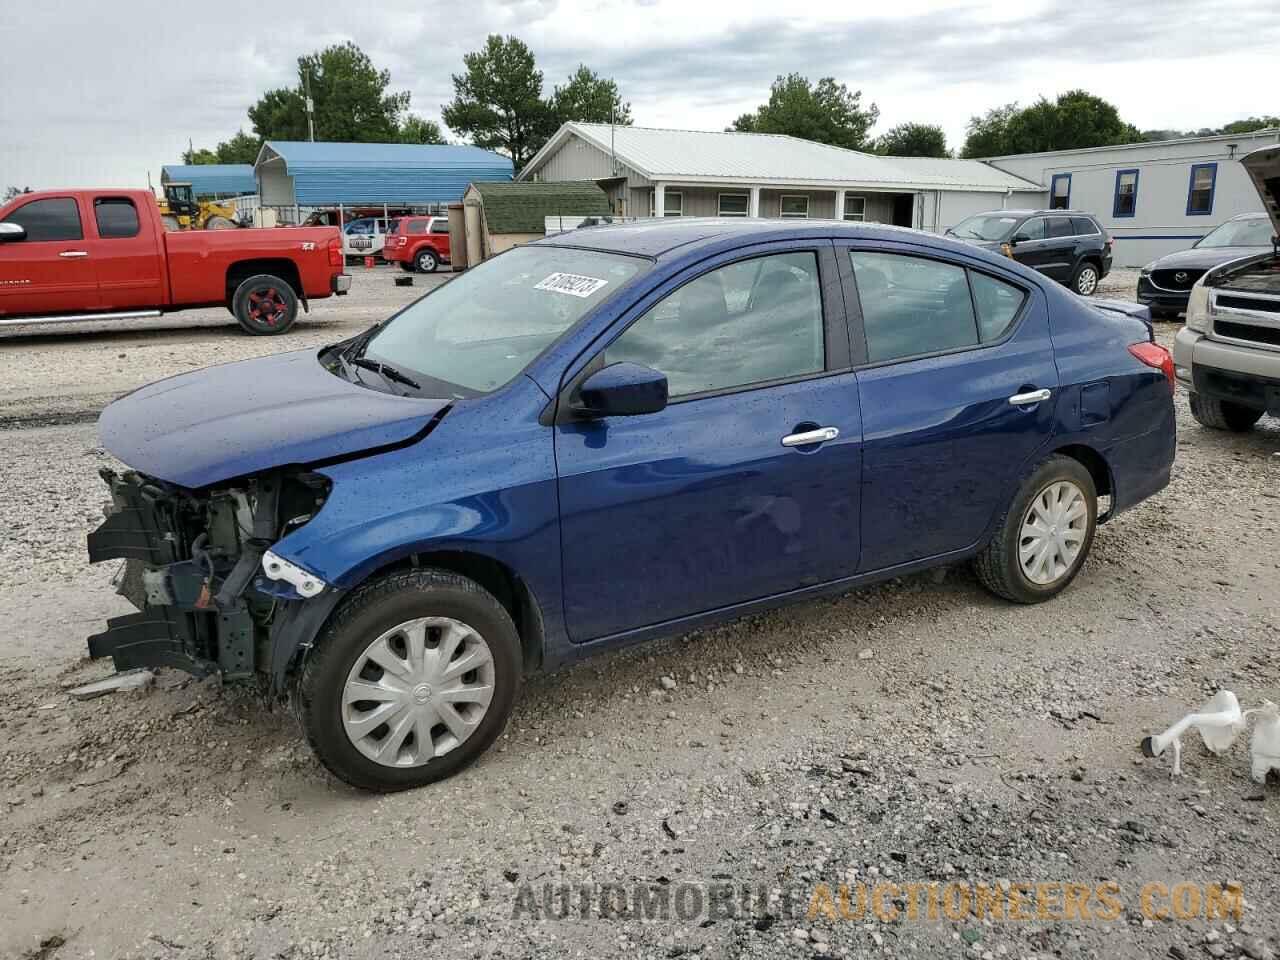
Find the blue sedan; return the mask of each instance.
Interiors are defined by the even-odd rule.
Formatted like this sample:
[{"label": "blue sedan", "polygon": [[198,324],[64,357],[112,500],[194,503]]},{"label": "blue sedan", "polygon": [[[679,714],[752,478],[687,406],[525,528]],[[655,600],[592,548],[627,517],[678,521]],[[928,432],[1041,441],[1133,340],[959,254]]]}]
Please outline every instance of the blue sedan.
[{"label": "blue sedan", "polygon": [[477,758],[503,730],[524,676],[605,650],[939,565],[972,560],[982,584],[1007,601],[1036,604],[1062,592],[1081,570],[1099,524],[1166,486],[1175,450],[1172,361],[1143,317],[1084,300],[1016,262],[937,236],[872,225],[688,219],[582,229],[514,249],[464,273],[358,337],[330,346],[219,366],[151,384],[108,406],[99,423],[103,444],[131,469],[104,473],[116,507],[89,539],[90,560],[125,559],[121,588],[141,612],[112,620],[88,645],[121,669],[156,664],[232,679],[262,679],[294,701],[313,749],[338,778],[372,791],[413,787],[450,775]]}]

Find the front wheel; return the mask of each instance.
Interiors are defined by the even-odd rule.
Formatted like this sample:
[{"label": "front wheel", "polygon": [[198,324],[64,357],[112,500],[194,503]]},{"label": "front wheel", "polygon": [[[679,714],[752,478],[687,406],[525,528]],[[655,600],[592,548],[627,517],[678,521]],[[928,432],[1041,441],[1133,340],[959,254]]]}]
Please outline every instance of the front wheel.
[{"label": "front wheel", "polygon": [[1076,577],[1087,556],[1094,538],[1097,514],[1097,493],[1092,477],[1082,464],[1071,458],[1056,455],[1043,463],[1022,485],[1005,515],[1001,518],[993,538],[975,560],[976,573],[984,586],[997,595],[1018,603],[1038,603],[1056,596]]},{"label": "front wheel", "polygon": [[1071,288],[1078,294],[1084,296],[1091,296],[1096,292],[1100,279],[1098,267],[1092,263],[1085,260],[1076,269],[1071,280]]},{"label": "front wheel", "polygon": [[437,269],[438,261],[436,254],[431,249],[425,249],[417,253],[415,260],[415,267],[418,272],[427,273],[432,273]]},{"label": "front wheel", "polygon": [[1193,392],[1189,394],[1189,406],[1193,418],[1206,427],[1234,432],[1245,432],[1251,429],[1262,416],[1263,411],[1245,406],[1229,401],[1205,397]]},{"label": "front wheel", "polygon": [[290,284],[278,277],[267,275],[256,275],[246,279],[237,288],[232,297],[231,310],[244,330],[253,335],[275,335],[287,332],[296,322],[298,307],[298,299]]},{"label": "front wheel", "polygon": [[506,609],[488,592],[473,581],[444,570],[421,569],[380,578],[356,589],[318,639],[299,679],[297,704],[306,736],[321,762],[337,777],[358,788],[386,793],[421,786],[455,774],[479,757],[500,734],[511,712],[521,680],[521,652],[517,631]]}]

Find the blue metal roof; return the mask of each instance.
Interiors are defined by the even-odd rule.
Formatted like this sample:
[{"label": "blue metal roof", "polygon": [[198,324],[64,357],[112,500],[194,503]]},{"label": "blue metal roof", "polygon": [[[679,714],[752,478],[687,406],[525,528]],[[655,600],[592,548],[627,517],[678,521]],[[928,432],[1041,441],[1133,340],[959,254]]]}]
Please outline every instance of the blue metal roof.
[{"label": "blue metal roof", "polygon": [[166,165],[162,167],[161,182],[191,182],[195,196],[228,195],[243,195],[256,194],[258,190],[254,167],[248,164],[204,164],[198,165]]},{"label": "blue metal roof", "polygon": [[295,202],[302,205],[373,203],[419,204],[459,200],[471,181],[512,180],[513,170],[511,159],[470,145],[444,145],[267,141],[258,157],[257,168],[280,157],[284,161],[287,174],[293,178]]}]

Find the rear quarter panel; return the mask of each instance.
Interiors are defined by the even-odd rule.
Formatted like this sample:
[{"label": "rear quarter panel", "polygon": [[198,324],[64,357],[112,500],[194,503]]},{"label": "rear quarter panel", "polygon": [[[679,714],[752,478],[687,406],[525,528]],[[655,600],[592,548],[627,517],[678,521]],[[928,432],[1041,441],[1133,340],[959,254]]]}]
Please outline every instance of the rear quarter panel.
[{"label": "rear quarter panel", "polygon": [[308,298],[319,299],[330,295],[332,278],[342,267],[329,265],[327,248],[330,240],[340,237],[337,229],[332,227],[286,227],[280,228],[169,232],[164,235],[168,264],[173,306],[181,306],[226,303],[228,271],[238,263],[255,260],[290,260],[297,268],[303,290]]}]

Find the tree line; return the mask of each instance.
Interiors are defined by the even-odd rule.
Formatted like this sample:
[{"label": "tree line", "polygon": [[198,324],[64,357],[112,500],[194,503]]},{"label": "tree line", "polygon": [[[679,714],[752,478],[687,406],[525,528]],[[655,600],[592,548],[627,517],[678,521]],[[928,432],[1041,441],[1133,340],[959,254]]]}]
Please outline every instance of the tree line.
[{"label": "tree line", "polygon": [[[727,130],[779,134],[887,156],[972,158],[1249,131],[1280,124],[1280,118],[1265,115],[1197,131],[1141,130],[1121,118],[1115,105],[1083,90],[1070,90],[1051,100],[1044,96],[1027,106],[1011,102],[970,118],[964,143],[954,155],[948,147],[943,129],[936,124],[905,122],[872,137],[880,112],[876,104],[863,102],[862,92],[826,76],[815,83],[798,72],[775,78],[765,102],[734,120]],[[446,143],[444,131],[438,123],[411,112],[409,91],[392,91],[389,70],[379,70],[359,47],[348,41],[299,58],[297,85],[268,91],[247,111],[251,134],[242,130],[211,148],[189,149],[183,157],[185,163],[254,163],[263,140],[308,140],[307,97],[311,95],[315,140],[354,142]],[[455,97],[441,108],[442,120],[453,133],[477,146],[507,154],[519,171],[566,121],[632,124],[630,104],[622,99],[617,84],[583,64],[547,94],[533,52],[518,37],[490,35],[481,49],[464,55],[462,72],[451,76]]]}]

